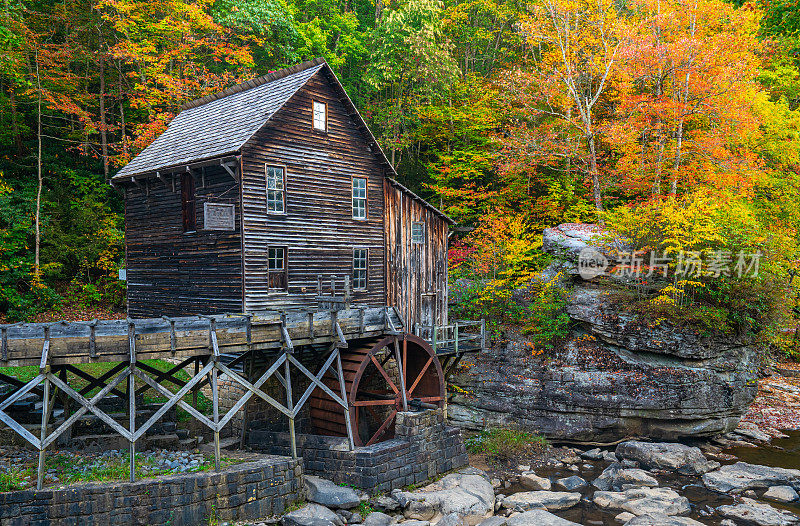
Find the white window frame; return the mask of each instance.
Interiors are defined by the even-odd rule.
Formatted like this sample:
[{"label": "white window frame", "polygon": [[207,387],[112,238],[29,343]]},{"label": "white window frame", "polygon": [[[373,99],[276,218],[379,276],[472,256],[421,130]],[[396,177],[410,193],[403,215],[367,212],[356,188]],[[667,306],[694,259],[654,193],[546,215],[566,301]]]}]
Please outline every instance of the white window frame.
[{"label": "white window frame", "polygon": [[312,125],[314,130],[322,132],[327,132],[328,124],[328,118],[327,103],[316,100],[312,100]]},{"label": "white window frame", "polygon": [[[284,165],[272,164],[265,164],[265,177],[267,208],[267,214],[285,215],[286,211],[286,168]],[[269,176],[271,170],[281,170],[281,177],[280,179]],[[281,196],[279,200],[275,198],[271,197],[271,193]],[[278,203],[280,204],[280,210],[273,205]],[[271,180],[274,182],[271,189]]]},{"label": "white window frame", "polygon": [[[352,218],[358,220],[366,220],[368,217],[368,179],[364,177],[352,177],[351,184],[352,212]],[[356,181],[363,182],[363,188],[357,187],[356,185]],[[363,215],[360,214],[363,210]]]},{"label": "white window frame", "polygon": [[[353,249],[352,272],[352,280],[353,290],[366,291],[368,287],[369,269],[369,248],[357,247]],[[363,267],[359,264],[363,260]],[[363,279],[359,276],[363,272]]]}]

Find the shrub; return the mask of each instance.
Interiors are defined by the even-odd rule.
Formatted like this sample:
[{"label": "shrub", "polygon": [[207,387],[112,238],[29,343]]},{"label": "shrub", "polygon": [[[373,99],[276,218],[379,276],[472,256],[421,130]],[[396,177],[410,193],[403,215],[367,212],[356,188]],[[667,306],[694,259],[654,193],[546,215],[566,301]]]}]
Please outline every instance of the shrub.
[{"label": "shrub", "polygon": [[482,453],[495,460],[511,460],[525,455],[542,451],[549,447],[547,440],[542,436],[531,432],[503,427],[487,429],[465,441],[466,448],[470,453],[477,454]]},{"label": "shrub", "polygon": [[[715,332],[769,335],[778,327],[786,324],[791,316],[792,262],[797,252],[797,240],[788,232],[773,224],[766,224],[750,201],[744,196],[725,191],[701,190],[685,196],[653,200],[636,206],[620,207],[604,215],[608,229],[626,240],[643,263],[643,270],[656,269],[657,263],[654,257],[665,257],[670,259],[667,278],[658,276],[634,278],[632,284],[644,292],[632,308]],[[695,258],[701,263],[687,272],[681,272],[681,258]],[[758,269],[748,268],[739,273],[739,265],[753,263],[753,254],[758,254]]]}]

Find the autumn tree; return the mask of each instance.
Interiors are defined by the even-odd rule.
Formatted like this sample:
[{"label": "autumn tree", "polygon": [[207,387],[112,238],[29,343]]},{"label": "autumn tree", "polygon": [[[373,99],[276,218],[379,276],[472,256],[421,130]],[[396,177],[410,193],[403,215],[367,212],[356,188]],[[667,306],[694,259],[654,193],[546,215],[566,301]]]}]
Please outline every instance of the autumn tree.
[{"label": "autumn tree", "polygon": [[567,128],[579,131],[583,139],[587,158],[587,170],[591,179],[594,204],[597,210],[603,210],[603,203],[598,162],[598,135],[602,132],[598,104],[609,89],[617,66],[620,43],[620,25],[615,4],[609,0],[539,0],[532,5],[530,15],[522,19],[522,28],[526,35],[528,43],[536,55],[529,72],[523,73],[528,82],[535,90],[535,96],[531,98],[530,114],[554,118]]}]

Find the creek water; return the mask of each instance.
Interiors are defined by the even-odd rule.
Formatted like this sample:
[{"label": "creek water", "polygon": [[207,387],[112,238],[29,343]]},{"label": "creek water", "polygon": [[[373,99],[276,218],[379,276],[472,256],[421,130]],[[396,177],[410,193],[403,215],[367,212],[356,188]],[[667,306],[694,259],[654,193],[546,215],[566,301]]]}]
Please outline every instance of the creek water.
[{"label": "creek water", "polygon": [[[553,480],[574,475],[578,475],[588,481],[588,486],[579,490],[583,497],[580,503],[573,508],[552,512],[560,517],[585,526],[620,526],[615,517],[623,510],[604,510],[594,505],[591,499],[596,488],[591,486],[591,482],[609,465],[609,462],[591,462],[591,469],[583,469],[583,464],[579,464],[580,470],[576,472],[566,468],[537,468],[535,473]],[[689,517],[707,526],[718,526],[723,519],[713,511],[720,506],[734,503],[734,498],[728,495],[716,493],[705,488],[700,477],[685,476],[667,472],[654,474],[661,487],[669,487],[688,499],[692,507]],[[725,451],[738,457],[739,461],[776,467],[800,469],[800,431],[790,433],[790,438],[774,440],[771,445],[754,448],[735,448]],[[507,495],[528,490],[518,485],[513,485],[497,492]],[[773,506],[791,511],[800,515],[800,505],[785,505],[769,502]],[[756,490],[759,497],[764,490]],[[559,490],[554,487],[553,491]]]}]

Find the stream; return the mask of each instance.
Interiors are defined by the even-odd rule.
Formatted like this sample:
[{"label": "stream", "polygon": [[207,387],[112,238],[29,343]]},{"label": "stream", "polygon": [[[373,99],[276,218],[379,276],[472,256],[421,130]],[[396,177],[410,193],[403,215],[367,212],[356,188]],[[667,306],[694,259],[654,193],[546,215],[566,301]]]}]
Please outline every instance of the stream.
[{"label": "stream", "polygon": [[[596,507],[591,499],[595,489],[591,484],[610,463],[602,461],[590,461],[591,469],[583,469],[584,464],[579,464],[580,471],[572,471],[566,466],[562,468],[537,468],[535,473],[552,480],[577,475],[585,479],[589,485],[579,490],[583,497],[579,504],[569,509],[551,512],[565,519],[587,526],[620,526],[615,518],[622,510],[606,510]],[[689,517],[709,526],[719,526],[723,519],[713,511],[720,506],[734,503],[734,497],[707,490],[699,477],[665,472],[654,474],[661,487],[669,487],[688,499],[692,507]],[[745,447],[728,449],[725,453],[735,455],[739,461],[776,467],[800,469],[800,431],[792,431],[789,438],[773,440],[772,444],[754,448]],[[800,516],[800,504],[782,504],[769,501],[764,501],[777,508],[786,509]],[[516,484],[508,488],[498,490],[498,493],[508,495],[529,490]],[[758,496],[765,490],[757,490]],[[735,459],[724,463],[735,463]]]}]

